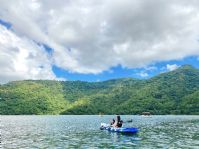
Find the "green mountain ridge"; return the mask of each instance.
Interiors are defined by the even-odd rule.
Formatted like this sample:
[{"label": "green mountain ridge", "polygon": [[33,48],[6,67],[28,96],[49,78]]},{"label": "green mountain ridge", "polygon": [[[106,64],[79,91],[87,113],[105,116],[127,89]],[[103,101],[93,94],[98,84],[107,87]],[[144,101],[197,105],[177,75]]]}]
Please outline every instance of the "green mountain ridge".
[{"label": "green mountain ridge", "polygon": [[175,70],[160,74],[147,80],[142,80],[130,78],[125,78],[109,80],[101,82],[66,81],[35,80],[15,81],[0,86],[0,114],[10,115],[11,114],[85,114],[97,114],[101,113],[106,114],[140,114],[145,111],[149,111],[153,114],[199,114],[199,70],[189,65],[185,65]]}]

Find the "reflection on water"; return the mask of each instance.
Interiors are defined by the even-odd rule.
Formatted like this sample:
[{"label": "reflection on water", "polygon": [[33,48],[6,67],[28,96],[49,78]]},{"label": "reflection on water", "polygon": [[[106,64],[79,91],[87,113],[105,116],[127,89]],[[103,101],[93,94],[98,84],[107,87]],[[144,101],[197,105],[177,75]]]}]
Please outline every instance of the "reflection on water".
[{"label": "reflection on water", "polygon": [[133,123],[125,123],[123,127],[138,127],[141,131],[136,135],[124,135],[119,133],[109,132],[105,130],[100,130],[99,127],[101,122],[109,122],[114,116],[106,116],[101,117],[97,116],[75,116],[69,115],[71,116],[1,116],[0,118],[1,144],[0,148],[70,148],[142,148],[198,148],[199,144],[199,116],[153,116],[149,117],[133,116],[121,116],[124,121],[131,119],[133,119]]}]

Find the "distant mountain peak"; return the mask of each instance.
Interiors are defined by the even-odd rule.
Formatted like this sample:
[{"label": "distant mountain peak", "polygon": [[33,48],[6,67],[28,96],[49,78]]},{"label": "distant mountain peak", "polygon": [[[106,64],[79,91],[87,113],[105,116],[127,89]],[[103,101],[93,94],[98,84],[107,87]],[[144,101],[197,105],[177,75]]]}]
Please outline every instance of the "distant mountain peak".
[{"label": "distant mountain peak", "polygon": [[193,69],[195,68],[191,65],[189,64],[185,64],[180,67],[178,68],[183,69]]}]

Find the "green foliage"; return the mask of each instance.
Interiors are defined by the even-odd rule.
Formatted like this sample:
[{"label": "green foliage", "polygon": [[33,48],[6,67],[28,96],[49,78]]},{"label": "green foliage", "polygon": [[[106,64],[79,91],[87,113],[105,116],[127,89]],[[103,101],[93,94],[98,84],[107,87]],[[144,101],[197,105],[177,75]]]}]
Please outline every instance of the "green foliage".
[{"label": "green foliage", "polygon": [[0,105],[0,114],[58,114],[66,109],[67,104],[67,100],[64,99],[62,94],[61,91],[62,89],[60,85],[56,82],[50,82],[53,84],[49,85],[50,81],[46,81],[46,85],[42,80],[39,84],[38,81],[17,81],[19,82],[14,82],[4,85],[0,90],[0,98],[1,96]]},{"label": "green foliage", "polygon": [[97,82],[67,81],[32,80],[22,81],[16,81],[0,86],[0,114],[97,114],[101,113],[106,114],[140,114],[145,111],[150,112],[153,114],[199,114],[199,70],[187,65],[186,65],[176,70],[162,74],[147,80],[142,80],[127,78],[110,80],[102,82]]}]

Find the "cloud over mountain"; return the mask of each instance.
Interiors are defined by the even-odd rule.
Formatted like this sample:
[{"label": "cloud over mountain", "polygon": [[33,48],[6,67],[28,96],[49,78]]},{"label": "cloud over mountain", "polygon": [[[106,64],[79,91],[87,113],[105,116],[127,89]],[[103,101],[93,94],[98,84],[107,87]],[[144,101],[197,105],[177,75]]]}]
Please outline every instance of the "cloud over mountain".
[{"label": "cloud over mountain", "polygon": [[19,37],[4,27],[0,26],[0,57],[0,69],[1,67],[0,76],[0,83],[5,83],[9,81],[25,79],[56,79],[56,77],[52,71],[51,68],[51,64],[50,60],[43,47],[36,45],[35,43],[24,37]]},{"label": "cloud over mountain", "polygon": [[[9,33],[17,36],[23,42],[31,42],[32,46],[36,46],[36,52],[40,52],[44,49],[40,46],[37,46],[38,43],[47,45],[53,49],[50,62],[48,58],[41,59],[40,61],[43,65],[47,61],[49,77],[54,77],[51,71],[51,66],[55,65],[68,71],[86,74],[89,73],[97,74],[109,69],[111,67],[119,65],[130,68],[143,67],[151,63],[182,58],[188,56],[195,55],[199,55],[199,41],[198,43],[199,32],[198,28],[199,24],[199,2],[195,0],[170,0],[166,1],[162,0],[157,1],[155,0],[126,0],[120,1],[111,0],[107,1],[103,0],[97,1],[85,0],[87,1],[79,0],[75,1],[69,0],[45,0],[41,1],[37,0],[28,1],[24,0],[14,1],[1,0],[0,11],[0,19],[10,22],[12,26]],[[10,42],[4,43],[0,48],[5,45],[6,49],[0,51],[1,55],[6,53],[11,56],[12,52],[9,47]],[[1,59],[0,66],[4,65],[5,61]],[[21,42],[16,42],[16,46],[19,47]],[[29,65],[30,68],[35,68],[34,65]],[[10,66],[12,62],[6,61]],[[46,55],[44,50],[41,55]],[[0,37],[5,36],[1,32]],[[25,51],[31,51],[27,47]],[[22,56],[21,58],[25,60]]]}]

